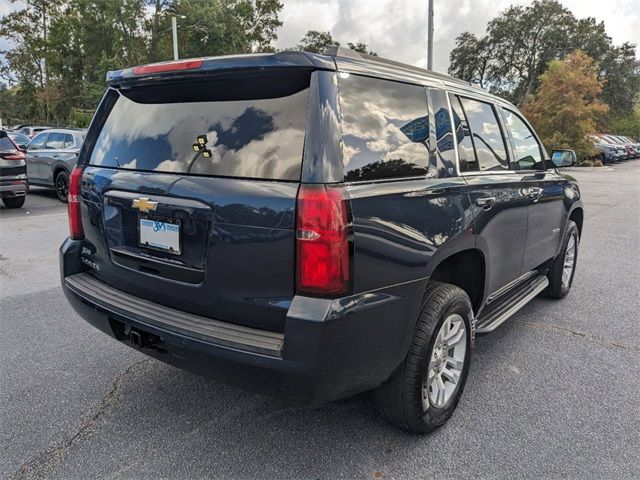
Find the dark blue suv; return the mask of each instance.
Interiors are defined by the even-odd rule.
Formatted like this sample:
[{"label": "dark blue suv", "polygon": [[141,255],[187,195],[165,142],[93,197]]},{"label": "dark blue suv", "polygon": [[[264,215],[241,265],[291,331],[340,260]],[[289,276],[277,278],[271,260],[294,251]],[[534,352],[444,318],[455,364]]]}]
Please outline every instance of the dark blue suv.
[{"label": "dark blue suv", "polygon": [[70,235],[60,249],[62,289],[77,312],[98,329],[160,360],[248,388],[316,404],[375,388],[381,413],[397,425],[416,432],[431,432],[450,417],[464,388],[476,333],[492,331],[540,292],[559,299],[568,293],[573,278],[583,217],[578,185],[555,168],[575,163],[573,151],[555,151],[550,160],[533,130],[514,106],[463,81],[341,48],[323,55],[298,52],[198,59],[147,65],[108,73],[108,89],[94,117],[69,184]]}]

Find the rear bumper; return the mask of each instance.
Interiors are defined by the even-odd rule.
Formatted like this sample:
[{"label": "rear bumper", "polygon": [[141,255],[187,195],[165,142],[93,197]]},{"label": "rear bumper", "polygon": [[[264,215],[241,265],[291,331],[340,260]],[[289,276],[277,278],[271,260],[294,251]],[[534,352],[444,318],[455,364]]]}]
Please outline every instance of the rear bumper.
[{"label": "rear bumper", "polygon": [[0,196],[3,197],[21,196],[26,194],[28,190],[28,183],[26,175],[22,174],[23,175],[5,176],[0,176]]},{"label": "rear bumper", "polygon": [[320,299],[296,296],[289,309],[284,333],[267,332],[174,311],[129,295],[93,279],[80,259],[81,242],[66,239],[60,250],[61,282],[64,293],[77,313],[93,326],[124,343],[131,344],[129,330],[152,336],[156,343],[142,347],[141,351],[164,362],[250,390],[316,404],[357,393],[378,386],[387,379],[404,358],[412,338],[426,279],[416,281],[342,299]]}]

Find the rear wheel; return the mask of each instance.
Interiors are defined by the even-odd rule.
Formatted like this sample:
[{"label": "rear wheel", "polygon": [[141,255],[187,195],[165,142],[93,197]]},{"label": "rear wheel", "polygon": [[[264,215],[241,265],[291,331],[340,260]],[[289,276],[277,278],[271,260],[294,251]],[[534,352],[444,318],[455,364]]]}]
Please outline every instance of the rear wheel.
[{"label": "rear wheel", "polygon": [[64,203],[68,202],[67,201],[69,186],[69,175],[64,171],[60,171],[55,178],[55,188],[58,199]]},{"label": "rear wheel", "polygon": [[561,251],[555,259],[551,268],[548,274],[549,284],[544,293],[547,297],[559,299],[567,295],[571,287],[574,276],[577,259],[579,242],[579,231],[575,222],[571,220],[569,220],[563,241]]},{"label": "rear wheel", "polygon": [[20,208],[24,205],[26,197],[26,195],[21,195],[23,196],[9,197],[3,198],[3,202],[6,207],[10,209],[15,208]]},{"label": "rear wheel", "polygon": [[463,290],[453,285],[436,282],[431,282],[425,293],[425,303],[417,323],[414,337],[406,358],[389,380],[379,387],[376,393],[378,408],[389,421],[406,430],[418,433],[430,433],[446,422],[455,409],[465,386],[468,373],[474,338],[473,329],[473,312],[469,298]]}]

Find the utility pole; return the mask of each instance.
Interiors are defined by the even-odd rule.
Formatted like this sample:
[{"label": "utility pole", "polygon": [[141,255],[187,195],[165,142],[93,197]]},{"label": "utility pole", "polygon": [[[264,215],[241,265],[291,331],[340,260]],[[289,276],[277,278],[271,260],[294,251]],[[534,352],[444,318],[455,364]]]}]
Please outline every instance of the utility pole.
[{"label": "utility pole", "polygon": [[428,41],[427,64],[427,70],[433,70],[433,40],[434,28],[433,24],[434,8],[434,0],[428,0]]},{"label": "utility pole", "polygon": [[177,19],[176,15],[171,17],[172,26],[173,48],[173,56],[174,60],[178,60],[178,51],[177,30]]}]

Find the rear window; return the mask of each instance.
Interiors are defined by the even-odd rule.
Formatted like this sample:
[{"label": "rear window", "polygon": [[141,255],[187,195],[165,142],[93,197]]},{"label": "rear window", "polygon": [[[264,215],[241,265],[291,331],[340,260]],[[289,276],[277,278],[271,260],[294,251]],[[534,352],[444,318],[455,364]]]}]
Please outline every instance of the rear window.
[{"label": "rear window", "polygon": [[15,146],[9,138],[5,136],[0,136],[0,151],[10,151],[15,150]]},{"label": "rear window", "polygon": [[222,80],[176,85],[141,87],[123,91],[112,90],[109,94],[118,97],[107,101],[115,101],[93,147],[88,164],[122,169],[174,173],[284,180],[299,180],[300,176],[307,115],[309,78],[308,74],[233,80]]}]

